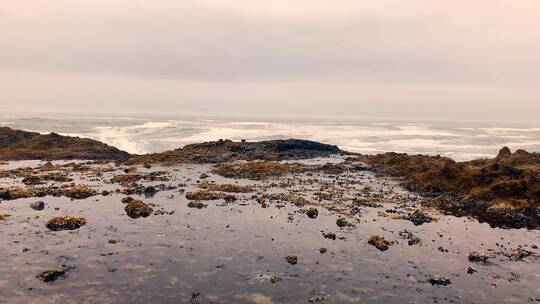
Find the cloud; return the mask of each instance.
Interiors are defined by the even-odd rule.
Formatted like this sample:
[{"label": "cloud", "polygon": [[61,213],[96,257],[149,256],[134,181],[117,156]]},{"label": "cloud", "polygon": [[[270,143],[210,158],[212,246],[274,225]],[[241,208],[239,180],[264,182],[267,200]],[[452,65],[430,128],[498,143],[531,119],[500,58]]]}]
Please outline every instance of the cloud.
[{"label": "cloud", "polygon": [[[37,0],[8,1],[0,9],[0,68],[12,86],[1,100],[33,103],[59,104],[92,99],[107,100],[106,105],[122,107],[129,103],[123,99],[139,100],[142,96],[159,96],[155,102],[164,106],[174,102],[182,104],[201,103],[214,106],[219,102],[251,99],[269,103],[270,108],[283,103],[317,104],[322,97],[339,105],[369,104],[368,100],[383,100],[390,105],[407,103],[456,104],[466,101],[473,104],[495,102],[494,108],[502,108],[499,103],[514,102],[524,106],[539,98],[540,54],[540,5],[537,1],[487,0],[456,1],[444,0],[389,0],[367,1],[339,0],[251,1],[229,0],[156,0],[152,1],[120,0],[41,1]],[[38,97],[15,88],[36,88]],[[41,81],[54,83],[53,87],[43,86]]]}]

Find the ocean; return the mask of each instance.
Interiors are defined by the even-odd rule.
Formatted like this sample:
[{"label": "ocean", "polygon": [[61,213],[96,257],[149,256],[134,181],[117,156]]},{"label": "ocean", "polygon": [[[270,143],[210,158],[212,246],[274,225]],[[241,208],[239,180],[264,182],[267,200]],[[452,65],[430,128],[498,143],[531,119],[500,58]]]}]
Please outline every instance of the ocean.
[{"label": "ocean", "polygon": [[427,121],[415,121],[384,119],[335,119],[313,118],[285,118],[273,117],[268,119],[243,117],[239,118],[180,116],[172,117],[156,116],[81,115],[65,114],[0,114],[0,126],[4,126],[43,133],[55,132],[64,135],[86,137],[101,141],[132,153],[141,154],[157,152],[179,148],[187,144],[222,139],[257,141],[261,140],[295,138],[308,139],[336,145],[345,150],[367,154],[373,154],[391,151],[415,154],[444,155],[460,161],[495,156],[501,147],[507,146],[514,150],[540,151],[540,124],[483,122]]}]

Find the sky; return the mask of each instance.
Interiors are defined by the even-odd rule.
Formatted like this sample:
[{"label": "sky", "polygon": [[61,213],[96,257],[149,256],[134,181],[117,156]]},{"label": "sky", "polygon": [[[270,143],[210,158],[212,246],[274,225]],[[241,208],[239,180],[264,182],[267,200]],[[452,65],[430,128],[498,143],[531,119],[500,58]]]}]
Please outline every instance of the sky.
[{"label": "sky", "polygon": [[31,112],[119,113],[180,115],[189,113],[304,116],[371,117],[513,121],[537,121],[540,106],[540,0],[363,0],[276,0],[270,1],[246,0],[54,0],[3,1],[0,7],[0,111]]}]

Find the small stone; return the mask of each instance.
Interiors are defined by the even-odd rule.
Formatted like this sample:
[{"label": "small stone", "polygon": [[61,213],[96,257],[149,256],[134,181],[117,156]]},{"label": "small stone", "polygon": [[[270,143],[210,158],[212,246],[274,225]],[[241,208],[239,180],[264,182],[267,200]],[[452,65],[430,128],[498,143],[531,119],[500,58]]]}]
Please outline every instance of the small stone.
[{"label": "small stone", "polygon": [[411,214],[406,217],[406,219],[412,222],[413,222],[413,224],[417,226],[422,224],[431,222],[433,220],[432,218],[421,211],[420,210],[416,210]]},{"label": "small stone", "polygon": [[451,280],[441,275],[434,275],[428,279],[428,282],[432,284],[433,285],[438,285],[445,286],[451,284]]},{"label": "small stone", "polygon": [[306,212],[306,213],[308,217],[313,219],[318,217],[318,209],[314,207],[309,208]]},{"label": "small stone", "polygon": [[121,202],[125,204],[127,204],[135,199],[131,198],[133,197],[128,196],[126,197],[121,199]]},{"label": "small stone", "polygon": [[325,303],[325,299],[322,295],[318,295],[313,297],[309,300],[309,303]]},{"label": "small stone", "polygon": [[199,209],[206,208],[207,206],[207,205],[200,201],[190,201],[187,206],[190,208],[195,208]]},{"label": "small stone", "polygon": [[46,283],[50,283],[55,281],[60,278],[65,276],[65,274],[66,274],[64,270],[47,270],[37,275],[36,278]]},{"label": "small stone", "polygon": [[44,210],[45,206],[45,203],[42,201],[37,201],[35,202],[31,204],[30,203],[30,208],[35,209],[33,210],[39,211]]},{"label": "small stone", "polygon": [[323,254],[327,252],[327,249],[323,247],[319,249],[319,251],[322,255]]},{"label": "small stone", "polygon": [[468,256],[468,260],[471,262],[484,262],[484,263],[488,261],[489,257],[488,255],[474,251],[471,251]]},{"label": "small stone", "polygon": [[381,251],[385,251],[389,249],[389,247],[391,244],[391,242],[387,241],[384,237],[376,235],[373,235],[369,238],[368,243],[371,245],[375,247],[379,250]]},{"label": "small stone", "polygon": [[323,236],[327,239],[336,240],[336,234],[332,232],[326,232],[328,233],[323,233]]},{"label": "small stone", "polygon": [[467,269],[467,273],[469,274],[473,274],[473,273],[477,272],[477,269],[472,267],[468,267]]},{"label": "small stone", "polygon": [[297,264],[298,260],[298,257],[294,255],[289,255],[285,257],[285,259],[289,264],[293,265]]},{"label": "small stone", "polygon": [[346,227],[354,226],[352,224],[345,219],[343,218],[338,218],[336,222],[336,225],[341,228]]}]

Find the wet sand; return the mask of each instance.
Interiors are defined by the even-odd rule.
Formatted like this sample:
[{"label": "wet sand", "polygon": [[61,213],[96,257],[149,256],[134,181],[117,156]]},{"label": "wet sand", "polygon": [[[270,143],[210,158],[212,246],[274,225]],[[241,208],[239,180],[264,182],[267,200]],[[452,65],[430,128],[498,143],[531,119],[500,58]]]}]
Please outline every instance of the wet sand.
[{"label": "wet sand", "polygon": [[[71,172],[70,177],[99,191],[111,191],[110,195],[77,200],[61,197],[27,198],[0,202],[0,214],[11,215],[0,223],[0,259],[3,268],[0,274],[0,303],[19,303],[301,303],[323,301],[330,303],[522,303],[540,301],[540,252],[535,246],[540,246],[540,231],[521,229],[495,229],[471,219],[442,215],[433,210],[424,210],[437,220],[417,226],[401,216],[420,208],[421,199],[397,186],[396,182],[364,171],[335,175],[322,173],[301,173],[258,181],[227,179],[211,173],[212,165],[186,165],[167,167],[137,168],[138,172],[167,171],[168,181],[145,182],[144,185],[166,184],[175,189],[159,191],[153,197],[135,196],[166,214],[134,219],[127,216],[121,201],[126,195],[114,192],[122,186],[108,182],[114,175],[123,173],[123,166],[102,174]],[[235,193],[236,202],[221,200],[205,201],[206,209],[189,208],[185,193],[199,190],[202,183],[253,185],[253,193]],[[45,226],[46,220],[59,215],[82,216],[89,222],[78,230],[51,232]],[[291,193],[305,198],[310,204],[302,207],[282,200],[261,199],[273,193]],[[35,276],[48,269],[64,269],[66,276],[51,283],[44,283]],[[520,246],[534,254],[514,262],[501,253]],[[379,235],[394,243],[384,252],[367,243],[371,235]],[[472,250],[492,255],[487,263],[470,262],[467,257]],[[423,241],[412,246],[398,233],[404,230],[411,232]],[[448,286],[431,285],[428,280],[433,275],[441,275],[451,280]],[[0,186],[22,185],[18,179],[1,178]],[[33,210],[28,205],[39,200],[46,202],[44,211]],[[302,161],[306,164],[323,164],[329,161],[340,162],[340,158]],[[12,162],[0,168],[34,165],[40,164],[35,162]],[[311,206],[317,207],[319,215],[313,220],[304,211]],[[345,218],[354,226],[338,228],[337,218]],[[372,206],[351,204],[354,198],[379,204]],[[298,263],[292,266],[284,258],[289,255],[297,255]],[[323,233],[335,233],[336,240],[323,237]],[[474,267],[478,272],[467,274],[467,267]],[[210,177],[200,179],[202,173]]]}]

